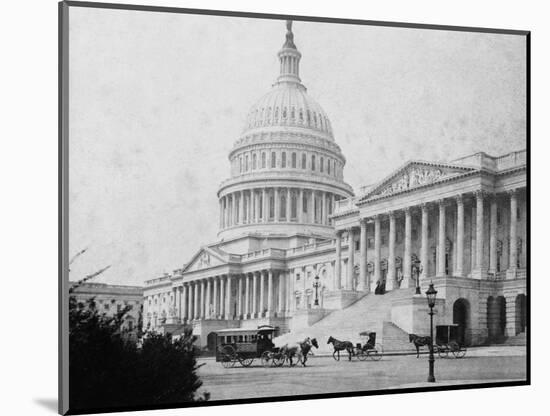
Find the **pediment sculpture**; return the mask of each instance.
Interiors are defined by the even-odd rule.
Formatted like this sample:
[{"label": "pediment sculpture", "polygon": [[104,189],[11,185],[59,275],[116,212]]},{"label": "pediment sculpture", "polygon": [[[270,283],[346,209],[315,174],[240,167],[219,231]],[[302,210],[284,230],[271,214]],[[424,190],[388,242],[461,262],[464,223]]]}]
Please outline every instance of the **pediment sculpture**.
[{"label": "pediment sculpture", "polygon": [[397,178],[390,184],[375,195],[381,196],[385,196],[417,187],[437,182],[453,175],[453,173],[446,172],[441,169],[437,169],[417,166],[410,169],[404,172],[401,177]]}]

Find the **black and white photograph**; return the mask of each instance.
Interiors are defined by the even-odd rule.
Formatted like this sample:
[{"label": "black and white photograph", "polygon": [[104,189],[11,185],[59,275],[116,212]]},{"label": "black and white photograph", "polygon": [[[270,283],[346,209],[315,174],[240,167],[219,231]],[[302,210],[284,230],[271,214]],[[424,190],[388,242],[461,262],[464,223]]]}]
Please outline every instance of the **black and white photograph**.
[{"label": "black and white photograph", "polygon": [[421,392],[429,397],[432,390],[530,385],[530,156],[529,101],[530,31],[461,27],[197,10],[60,2],[60,202],[61,206],[60,289],[60,414],[70,414]]}]

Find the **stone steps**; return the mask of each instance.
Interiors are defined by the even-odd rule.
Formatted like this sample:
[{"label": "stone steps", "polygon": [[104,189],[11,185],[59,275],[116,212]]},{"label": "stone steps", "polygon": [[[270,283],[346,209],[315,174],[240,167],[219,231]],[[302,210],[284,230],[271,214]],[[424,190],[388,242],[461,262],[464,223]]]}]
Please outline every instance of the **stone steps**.
[{"label": "stone steps", "polygon": [[335,311],[331,313],[309,327],[285,334],[275,338],[274,343],[278,346],[291,342],[301,341],[307,337],[316,338],[319,343],[319,350],[315,350],[314,353],[332,353],[332,346],[326,344],[330,335],[336,339],[350,341],[354,344],[366,342],[366,338],[362,338],[359,333],[364,331],[377,332],[377,342],[383,345],[386,351],[386,337],[390,350],[397,350],[410,349],[408,342],[408,335],[398,327],[391,323],[391,303],[394,298],[408,295],[408,289],[390,291],[383,295],[375,295],[371,293],[366,295],[344,309]]}]

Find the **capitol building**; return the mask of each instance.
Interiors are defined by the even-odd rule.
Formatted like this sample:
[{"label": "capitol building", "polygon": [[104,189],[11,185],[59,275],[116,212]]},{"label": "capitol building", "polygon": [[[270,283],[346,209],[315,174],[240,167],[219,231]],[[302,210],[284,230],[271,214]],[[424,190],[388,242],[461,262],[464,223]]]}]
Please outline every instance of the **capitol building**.
[{"label": "capitol building", "polygon": [[185,267],[146,282],[143,297],[143,322],[149,329],[174,333],[184,325],[191,325],[202,346],[212,348],[214,331],[226,328],[254,328],[266,324],[278,327],[281,339],[331,335],[354,341],[360,331],[375,330],[387,349],[406,347],[408,333],[429,334],[428,308],[424,293],[431,281],[438,292],[434,324],[460,324],[462,341],[469,346],[525,338],[526,324],[527,235],[528,213],[526,150],[494,156],[481,152],[449,161],[409,161],[385,178],[373,178],[374,185],[355,190],[345,182],[343,173],[346,159],[335,139],[328,115],[309,94],[300,77],[301,54],[295,44],[291,24],[287,22],[286,40],[278,54],[281,72],[269,91],[250,108],[244,129],[229,153],[230,177],[222,182],[217,192],[219,209],[217,241],[199,248],[190,259],[182,259]]}]

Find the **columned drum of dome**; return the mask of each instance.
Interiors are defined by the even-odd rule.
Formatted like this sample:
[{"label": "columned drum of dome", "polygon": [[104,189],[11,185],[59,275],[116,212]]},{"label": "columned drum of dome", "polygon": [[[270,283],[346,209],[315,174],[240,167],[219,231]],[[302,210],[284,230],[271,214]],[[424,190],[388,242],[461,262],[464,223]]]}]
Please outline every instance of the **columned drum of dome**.
[{"label": "columned drum of dome", "polygon": [[259,99],[249,112],[244,129],[230,153],[231,176],[221,184],[218,193],[220,211],[220,237],[229,238],[252,233],[257,234],[285,235],[302,234],[327,237],[333,234],[330,217],[333,213],[336,201],[353,196],[352,188],[342,179],[345,160],[340,148],[335,142],[330,121],[321,106],[309,96],[299,76],[300,53],[295,44],[290,20],[287,24],[286,41],[279,52],[280,74],[269,92]]}]

